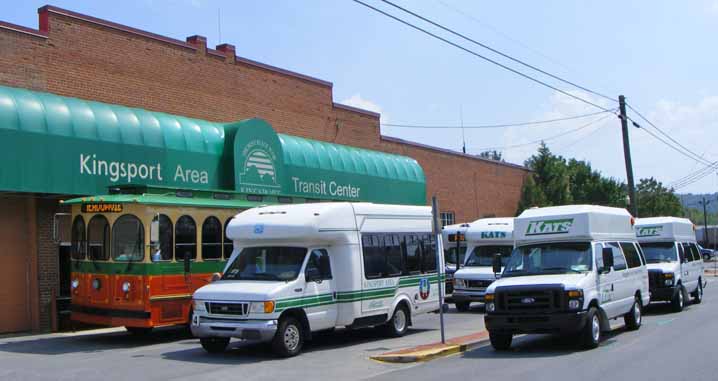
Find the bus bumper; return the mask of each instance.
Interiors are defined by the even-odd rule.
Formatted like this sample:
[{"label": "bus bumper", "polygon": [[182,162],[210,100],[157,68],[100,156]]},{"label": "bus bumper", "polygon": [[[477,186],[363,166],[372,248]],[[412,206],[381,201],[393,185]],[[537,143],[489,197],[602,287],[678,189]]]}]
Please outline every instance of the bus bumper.
[{"label": "bus bumper", "polygon": [[458,303],[467,302],[479,302],[483,303],[484,299],[485,291],[473,291],[461,289],[455,289],[452,295],[453,301]]},{"label": "bus bumper", "polygon": [[278,324],[277,320],[239,320],[212,318],[195,314],[192,318],[191,331],[194,336],[200,338],[220,337],[231,338],[237,338],[250,341],[271,341],[275,335]]}]

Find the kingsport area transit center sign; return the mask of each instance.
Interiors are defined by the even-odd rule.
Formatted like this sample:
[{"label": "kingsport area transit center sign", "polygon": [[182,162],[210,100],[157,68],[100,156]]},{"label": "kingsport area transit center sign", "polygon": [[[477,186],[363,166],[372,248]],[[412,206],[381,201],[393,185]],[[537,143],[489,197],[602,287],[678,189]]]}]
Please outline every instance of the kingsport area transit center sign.
[{"label": "kingsport area transit center sign", "polygon": [[425,177],[421,166],[412,158],[276,133],[268,123],[258,118],[224,124],[122,106],[89,101],[22,89],[0,86],[0,158],[3,164],[0,168],[0,190],[7,191],[86,195],[105,194],[108,186],[131,183],[192,189],[211,189],[256,194],[279,195],[321,199],[426,205]]}]

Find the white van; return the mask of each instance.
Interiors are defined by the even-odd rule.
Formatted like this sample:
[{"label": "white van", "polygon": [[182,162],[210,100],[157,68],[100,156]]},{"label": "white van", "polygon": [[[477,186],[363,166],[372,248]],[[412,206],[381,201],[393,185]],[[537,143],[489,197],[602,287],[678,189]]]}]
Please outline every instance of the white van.
[{"label": "white van", "polygon": [[514,218],[484,218],[476,221],[470,225],[465,234],[468,254],[465,259],[463,265],[454,275],[454,290],[451,298],[458,311],[468,311],[472,302],[484,302],[484,295],[487,287],[496,280],[497,275],[493,270],[492,265],[494,256],[500,255],[502,260],[502,266],[506,264],[510,256],[514,246],[513,232],[514,228]]},{"label": "white van", "polygon": [[222,352],[232,337],[250,341],[271,342],[275,351],[284,356],[292,356],[299,353],[305,340],[311,339],[313,333],[341,326],[356,328],[374,326],[381,327],[391,336],[402,336],[416,314],[438,310],[439,278],[436,265],[442,265],[436,255],[436,240],[432,233],[432,217],[430,207],[371,204],[367,203],[313,203],[255,208],[238,214],[227,227],[227,236],[233,240],[235,249],[226,266],[221,279],[197,290],[193,295],[194,307],[191,329],[207,352]]},{"label": "white van", "polygon": [[447,225],[442,228],[442,236],[444,253],[445,287],[446,297],[445,302],[448,303],[454,302],[451,295],[453,292],[453,275],[458,269],[457,263],[463,263],[467,248],[465,238],[465,234],[470,225],[469,223],[463,223],[461,224]]},{"label": "white van", "polygon": [[674,311],[678,312],[682,310],[689,293],[693,298],[694,303],[701,303],[703,296],[703,281],[704,263],[696,242],[694,225],[690,220],[683,218],[669,217],[637,218],[635,231],[647,262],[651,302],[658,301],[669,301]]},{"label": "white van", "polygon": [[[486,311],[485,322],[493,347],[499,351],[510,348],[513,334],[530,333],[575,333],[587,349],[598,346],[602,332],[610,329],[609,320],[623,317],[628,329],[638,329],[642,321],[642,307],[649,302],[648,273],[633,230],[633,217],[624,209],[585,205],[570,205],[566,206],[528,209],[515,219],[516,246],[499,280],[490,285],[485,294]],[[501,264],[495,259],[494,266],[498,269]]]}]

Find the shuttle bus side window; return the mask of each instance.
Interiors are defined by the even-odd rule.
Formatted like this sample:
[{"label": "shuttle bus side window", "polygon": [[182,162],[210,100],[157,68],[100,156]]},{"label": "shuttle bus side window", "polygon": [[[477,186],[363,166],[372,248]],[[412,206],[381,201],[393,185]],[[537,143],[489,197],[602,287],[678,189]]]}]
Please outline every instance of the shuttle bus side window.
[{"label": "shuttle bus side window", "polygon": [[396,276],[400,276],[403,272],[403,259],[399,237],[396,235],[385,235],[385,250],[387,257],[387,276],[391,277]]},{"label": "shuttle bus side window", "polygon": [[379,242],[380,236],[376,234],[368,234],[362,236],[363,246],[363,255],[364,271],[366,279],[374,279],[382,277],[385,272],[386,266],[386,257]]},{"label": "shuttle bus side window", "polygon": [[436,272],[437,270],[435,239],[432,234],[422,234],[422,272],[427,273]]},{"label": "shuttle bus side window", "polygon": [[678,250],[680,261],[681,263],[685,263],[688,261],[686,253],[684,252],[684,248],[682,244],[680,243],[676,243]]},{"label": "shuttle bus side window", "polygon": [[421,250],[418,238],[415,234],[407,234],[404,237],[405,262],[404,260],[406,274],[419,274],[421,271]]},{"label": "shuttle bus side window", "polygon": [[616,271],[627,270],[627,265],[626,260],[622,252],[618,243],[616,242],[611,242],[607,245],[612,248],[613,253],[614,263],[613,269]]},{"label": "shuttle bus side window", "polygon": [[325,249],[314,249],[312,251],[305,270],[305,274],[311,274],[309,273],[317,274],[318,278],[314,279],[321,280],[328,280],[332,279],[331,267],[330,262],[329,255]]},{"label": "shuttle bus side window", "polygon": [[180,261],[184,260],[185,256],[189,256],[190,259],[195,259],[197,250],[196,239],[196,225],[194,220],[190,216],[184,215],[177,220],[175,228],[175,260]]},{"label": "shuttle bus side window", "polygon": [[204,220],[202,227],[202,234],[201,238],[202,242],[202,256],[203,260],[220,260],[222,256],[222,226],[220,220],[213,216],[209,216]]},{"label": "shuttle bus side window", "polygon": [[624,252],[628,268],[635,268],[641,266],[641,260],[638,252],[635,247],[631,242],[621,242],[620,245]]},{"label": "shuttle bus side window", "polygon": [[109,259],[110,253],[110,227],[106,218],[102,215],[94,215],[91,219],[88,225],[88,242],[89,256],[91,260],[105,260]]},{"label": "shuttle bus side window", "polygon": [[79,215],[75,217],[73,222],[71,234],[71,255],[72,259],[80,260],[85,259],[86,253],[86,232],[84,218]]},{"label": "shuttle bus side window", "polygon": [[232,240],[227,237],[227,229],[233,217],[229,217],[226,221],[224,225],[223,234],[223,250],[224,258],[227,259],[231,256],[232,253],[234,248],[234,244]]}]

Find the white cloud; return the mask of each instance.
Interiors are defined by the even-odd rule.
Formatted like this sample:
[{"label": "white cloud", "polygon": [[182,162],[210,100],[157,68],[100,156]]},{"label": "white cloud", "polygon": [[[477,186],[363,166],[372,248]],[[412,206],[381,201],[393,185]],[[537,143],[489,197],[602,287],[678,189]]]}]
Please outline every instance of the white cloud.
[{"label": "white cloud", "polygon": [[339,103],[353,107],[365,110],[374,112],[380,114],[381,122],[384,123],[388,123],[388,119],[386,115],[382,112],[382,107],[370,100],[364,98],[358,93],[348,98],[341,101]]},{"label": "white cloud", "polygon": [[[652,106],[644,109],[638,107],[639,111],[666,133],[685,146],[710,161],[718,160],[718,149],[714,143],[718,137],[718,95],[706,95],[695,103],[661,100]],[[552,151],[563,156],[586,160],[605,175],[625,180],[625,169],[620,121],[612,115],[581,130],[547,142]],[[666,185],[704,166],[676,152],[641,129],[630,126],[630,140],[635,179],[655,177]],[[519,144],[575,129],[602,117],[598,115],[590,117],[537,126],[507,128],[503,136],[503,145]],[[559,118],[595,112],[595,108],[557,92],[549,98],[545,111],[537,116],[535,120]],[[678,191],[698,193],[715,191],[717,178],[714,174]],[[507,150],[504,156],[510,161],[520,163],[534,153],[538,144]],[[608,108],[615,108],[617,104],[582,93],[573,94]],[[640,123],[643,128],[659,134],[629,108],[628,115]]]}]

